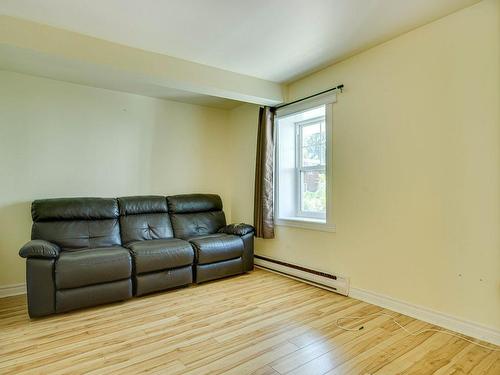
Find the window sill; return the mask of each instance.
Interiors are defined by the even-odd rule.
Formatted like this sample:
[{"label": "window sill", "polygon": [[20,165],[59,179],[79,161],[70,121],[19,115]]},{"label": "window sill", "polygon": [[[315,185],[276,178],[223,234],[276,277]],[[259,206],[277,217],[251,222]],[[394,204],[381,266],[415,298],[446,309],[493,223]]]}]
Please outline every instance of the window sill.
[{"label": "window sill", "polygon": [[279,226],[294,227],[304,229],[322,231],[336,233],[336,224],[328,224],[321,220],[304,218],[280,218],[275,221],[275,225]]}]

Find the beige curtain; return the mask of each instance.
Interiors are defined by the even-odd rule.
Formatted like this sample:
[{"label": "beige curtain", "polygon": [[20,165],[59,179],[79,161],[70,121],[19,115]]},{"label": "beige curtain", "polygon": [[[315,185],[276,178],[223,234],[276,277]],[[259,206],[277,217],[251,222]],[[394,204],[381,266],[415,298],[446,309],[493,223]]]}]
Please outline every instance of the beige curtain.
[{"label": "beige curtain", "polygon": [[255,182],[254,209],[254,224],[256,231],[256,236],[266,239],[274,238],[274,221],[273,200],[274,178],[274,119],[275,109],[268,107],[261,107],[259,113],[256,165]]}]

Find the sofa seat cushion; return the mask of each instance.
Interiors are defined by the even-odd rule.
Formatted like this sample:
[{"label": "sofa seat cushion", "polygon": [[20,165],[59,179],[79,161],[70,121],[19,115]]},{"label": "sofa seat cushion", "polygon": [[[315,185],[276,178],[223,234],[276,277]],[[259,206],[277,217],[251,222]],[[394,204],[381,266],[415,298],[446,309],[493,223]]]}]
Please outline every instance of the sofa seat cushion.
[{"label": "sofa seat cushion", "polygon": [[120,247],[108,247],[104,248],[95,248],[73,251],[62,251],[55,265],[55,279],[57,289],[66,289],[102,283],[126,279],[131,277],[132,264],[130,254],[127,249]]},{"label": "sofa seat cushion", "polygon": [[127,246],[130,250],[134,259],[136,274],[181,267],[193,264],[194,256],[194,252],[189,242],[178,239],[161,239],[159,240],[152,240],[133,242]]},{"label": "sofa seat cushion", "polygon": [[241,257],[243,253],[243,242],[241,238],[235,235],[219,234],[210,235],[191,238],[189,240],[194,247],[196,252],[197,264],[207,264]]}]

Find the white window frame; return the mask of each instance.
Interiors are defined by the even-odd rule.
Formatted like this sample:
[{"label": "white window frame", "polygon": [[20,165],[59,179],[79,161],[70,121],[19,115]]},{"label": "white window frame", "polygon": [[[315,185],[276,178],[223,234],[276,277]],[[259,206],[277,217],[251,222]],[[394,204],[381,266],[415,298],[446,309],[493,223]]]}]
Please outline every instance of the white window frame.
[{"label": "white window frame", "polygon": [[[315,99],[299,103],[288,107],[283,111],[278,110],[275,119],[275,135],[276,145],[279,145],[279,139],[278,122],[279,118],[287,116],[299,112],[325,105],[326,159],[326,219],[321,219],[314,217],[297,216],[295,217],[279,217],[279,161],[278,152],[275,152],[275,185],[274,189],[275,199],[275,225],[280,226],[290,227],[331,232],[336,232],[336,226],[333,221],[333,160],[332,149],[333,145],[332,141],[333,123],[333,104],[336,100],[336,94],[329,94]],[[300,175],[297,177],[296,196],[300,200]],[[302,208],[299,200],[297,208]]]},{"label": "white window frame", "polygon": [[[324,171],[326,177],[326,154],[325,157],[325,165],[309,166],[302,166],[303,158],[303,148],[302,139],[303,127],[320,122],[324,122],[325,132],[326,134],[326,117],[322,116],[299,122],[295,124],[296,142],[295,146],[296,150],[296,174],[295,178],[296,186],[296,198],[297,200],[296,204],[297,218],[303,218],[316,219],[322,221],[326,220],[323,214],[306,211],[302,210],[302,203],[303,198],[302,193],[302,172],[313,171]],[[326,149],[326,140],[325,138],[325,151]]]}]

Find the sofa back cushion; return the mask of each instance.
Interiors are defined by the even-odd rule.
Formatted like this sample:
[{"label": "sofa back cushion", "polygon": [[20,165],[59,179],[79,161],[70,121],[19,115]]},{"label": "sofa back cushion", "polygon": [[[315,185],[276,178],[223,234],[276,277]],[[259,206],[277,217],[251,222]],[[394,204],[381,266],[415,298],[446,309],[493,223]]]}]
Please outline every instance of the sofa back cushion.
[{"label": "sofa back cushion", "polygon": [[173,230],[168,213],[167,202],[165,196],[136,196],[132,197],[126,197],[118,198],[118,202],[120,211],[120,222],[122,243],[127,244],[137,241],[160,239],[167,239],[173,237]]},{"label": "sofa back cushion", "polygon": [[186,239],[194,237],[216,233],[221,228],[226,225],[226,221],[224,213],[222,210],[222,200],[218,195],[208,194],[187,194],[167,197],[168,207],[174,233],[176,238]]},{"label": "sofa back cushion", "polygon": [[61,198],[55,199],[34,200],[31,209],[33,222],[32,233],[32,239],[42,239],[57,244],[63,250],[73,250],[100,247],[105,247],[121,245],[120,231],[118,219],[119,213],[117,200],[113,198]]}]

